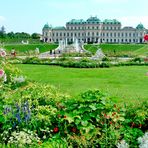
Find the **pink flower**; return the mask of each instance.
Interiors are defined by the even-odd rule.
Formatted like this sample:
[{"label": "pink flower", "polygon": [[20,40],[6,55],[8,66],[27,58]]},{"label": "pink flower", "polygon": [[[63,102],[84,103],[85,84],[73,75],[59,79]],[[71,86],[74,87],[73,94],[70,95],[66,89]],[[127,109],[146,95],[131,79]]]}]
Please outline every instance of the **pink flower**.
[{"label": "pink flower", "polygon": [[0,78],[4,76],[4,72],[1,68],[0,71]]},{"label": "pink flower", "polygon": [[1,57],[5,57],[6,55],[6,51],[5,53],[4,49],[0,49],[0,55]]},{"label": "pink flower", "polygon": [[148,76],[148,72],[147,71],[146,76]]}]

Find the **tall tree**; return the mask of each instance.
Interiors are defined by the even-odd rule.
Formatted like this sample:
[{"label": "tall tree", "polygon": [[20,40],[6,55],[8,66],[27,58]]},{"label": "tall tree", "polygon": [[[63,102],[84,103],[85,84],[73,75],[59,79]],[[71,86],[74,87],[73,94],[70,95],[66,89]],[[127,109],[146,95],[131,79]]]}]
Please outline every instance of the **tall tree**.
[{"label": "tall tree", "polygon": [[5,38],[6,37],[6,33],[5,28],[3,25],[0,30],[0,38]]}]

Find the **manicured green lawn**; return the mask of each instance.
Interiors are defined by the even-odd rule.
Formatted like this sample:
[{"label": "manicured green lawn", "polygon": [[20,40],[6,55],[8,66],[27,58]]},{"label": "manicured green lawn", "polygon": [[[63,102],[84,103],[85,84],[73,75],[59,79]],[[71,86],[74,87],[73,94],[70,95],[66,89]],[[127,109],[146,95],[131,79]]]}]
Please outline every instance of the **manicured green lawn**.
[{"label": "manicured green lawn", "polygon": [[32,50],[33,51],[37,48],[39,48],[40,53],[48,51],[54,49],[58,47],[58,45],[54,44],[45,44],[42,43],[38,44],[27,44],[29,45],[23,44],[13,44],[5,45],[4,47],[9,53],[12,49],[13,48],[17,51],[15,52],[20,52],[18,53],[23,52],[24,53]]},{"label": "manicured green lawn", "polygon": [[87,44],[89,45],[85,45],[84,48],[87,50],[91,51],[92,53],[96,53],[97,49],[100,48],[101,48],[104,53],[108,56],[125,56],[130,55],[128,56],[143,55],[148,55],[147,53],[148,45],[142,44],[103,44],[99,45],[101,46],[97,45]]},{"label": "manicured green lawn", "polygon": [[[99,89],[105,92],[109,93],[109,95],[116,97],[120,97],[119,98],[118,100],[128,102],[135,100],[135,101],[140,100],[138,101],[147,100],[148,98],[148,76],[146,76],[146,72],[148,72],[148,67],[144,66],[137,66],[121,67],[117,67],[97,69],[87,69],[65,68],[56,66],[40,65],[15,65],[20,68],[27,77],[28,79],[36,81],[43,83],[48,83],[54,85],[61,90],[61,91],[66,92],[73,96],[90,89]],[[114,99],[117,100],[116,98]]]}]

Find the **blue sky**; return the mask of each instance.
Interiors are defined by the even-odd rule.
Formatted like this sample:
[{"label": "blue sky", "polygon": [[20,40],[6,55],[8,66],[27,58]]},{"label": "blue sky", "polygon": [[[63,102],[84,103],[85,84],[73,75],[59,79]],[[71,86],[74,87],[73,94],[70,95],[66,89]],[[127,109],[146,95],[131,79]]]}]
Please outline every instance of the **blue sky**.
[{"label": "blue sky", "polygon": [[121,22],[123,26],[131,26],[136,27],[137,24],[141,22],[148,29],[148,0],[0,0],[0,28],[3,24],[5,27],[7,32],[13,31],[16,32],[25,32],[32,33],[36,32],[41,33],[43,25],[47,22],[53,26],[58,26],[65,25],[66,22],[74,18],[77,19],[86,19],[91,16],[96,16],[102,20],[105,19],[117,19]]}]

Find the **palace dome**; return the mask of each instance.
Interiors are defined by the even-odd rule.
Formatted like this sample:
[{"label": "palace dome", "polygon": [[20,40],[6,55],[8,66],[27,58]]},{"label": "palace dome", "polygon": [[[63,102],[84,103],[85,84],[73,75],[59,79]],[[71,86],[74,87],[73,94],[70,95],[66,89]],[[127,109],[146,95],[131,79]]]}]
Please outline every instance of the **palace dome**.
[{"label": "palace dome", "polygon": [[99,24],[100,23],[100,19],[96,18],[98,17],[92,17],[91,15],[91,17],[87,19],[86,23],[89,24]]},{"label": "palace dome", "polygon": [[142,25],[141,23],[137,25],[136,29],[141,30],[145,29],[143,25],[143,23]]},{"label": "palace dome", "polygon": [[46,23],[43,28],[44,29],[52,29],[52,28],[51,24],[49,27],[48,23]]}]

